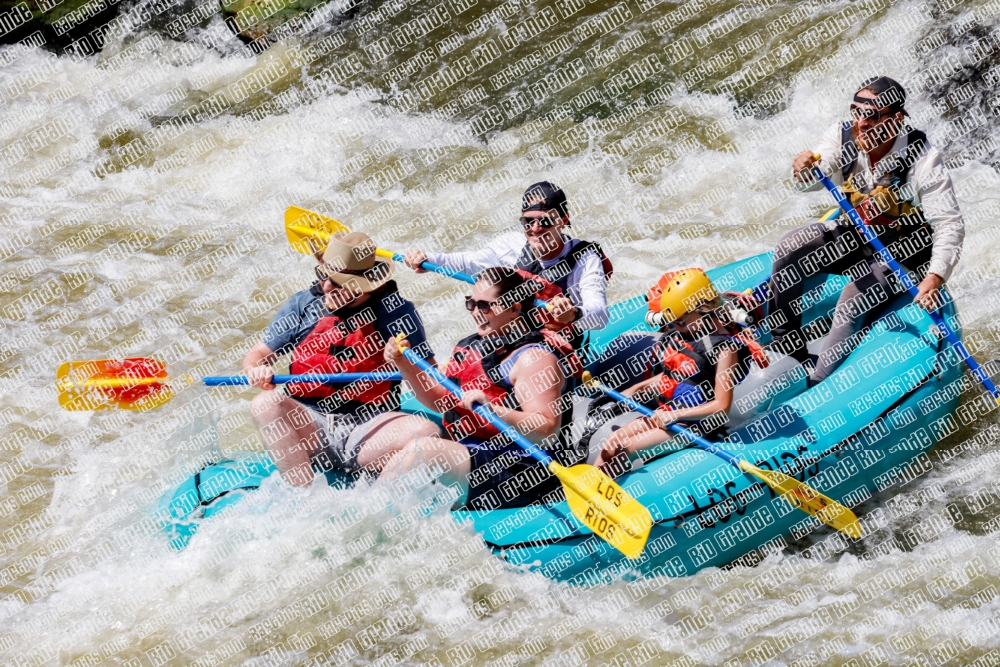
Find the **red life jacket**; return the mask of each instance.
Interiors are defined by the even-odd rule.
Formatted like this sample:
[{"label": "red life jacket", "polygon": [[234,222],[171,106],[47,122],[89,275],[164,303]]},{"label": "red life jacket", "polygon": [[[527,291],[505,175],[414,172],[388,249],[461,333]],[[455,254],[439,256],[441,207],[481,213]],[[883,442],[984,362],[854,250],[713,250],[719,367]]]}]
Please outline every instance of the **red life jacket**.
[{"label": "red life jacket", "polygon": [[[382,355],[385,342],[382,335],[374,326],[374,322],[358,323],[356,314],[346,320],[333,313],[320,318],[313,330],[295,347],[292,355],[291,374],[370,372],[389,369]],[[378,403],[387,401],[396,382],[374,382],[339,386],[308,384],[287,384],[287,390],[290,395],[321,398],[335,396],[342,402]]]},{"label": "red life jacket", "polygon": [[[716,377],[718,353],[710,353],[706,347],[703,338],[692,341],[688,341],[678,334],[667,334],[662,338],[660,344],[663,354],[654,372],[663,372],[657,387],[661,405],[666,403],[672,398],[678,386],[682,383],[708,388],[709,392],[704,392],[706,397],[710,397],[714,391]],[[750,359],[754,358],[753,351],[744,337],[716,334],[708,334],[712,350],[727,348],[737,351],[737,381],[742,380],[748,370]],[[754,340],[753,344],[764,354],[763,349]]]},{"label": "red life jacket", "polygon": [[[503,336],[480,337],[477,333],[465,338],[456,344],[445,370],[445,375],[464,391],[475,389],[482,390],[493,404],[502,404],[512,409],[520,408],[511,384],[503,378],[499,365],[518,349],[530,344],[544,344],[544,339],[538,332],[531,332],[512,342]],[[450,408],[442,412],[442,422],[449,435],[456,441],[469,436],[485,441],[501,433],[475,413],[466,409],[455,398]]]},{"label": "red life jacket", "polygon": [[759,368],[764,369],[768,368],[770,361],[763,346],[754,338],[752,333],[748,329],[743,329],[732,336],[733,340],[745,346],[749,352],[752,358]]}]

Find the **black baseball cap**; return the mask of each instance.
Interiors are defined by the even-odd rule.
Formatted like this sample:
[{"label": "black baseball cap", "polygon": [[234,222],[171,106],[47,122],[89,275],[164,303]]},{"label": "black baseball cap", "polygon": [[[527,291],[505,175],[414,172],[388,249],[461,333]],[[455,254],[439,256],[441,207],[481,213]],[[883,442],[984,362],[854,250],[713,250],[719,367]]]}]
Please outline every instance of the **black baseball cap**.
[{"label": "black baseball cap", "polygon": [[[867,79],[859,88],[857,92],[864,90],[871,90],[876,96],[875,103],[879,106],[895,111],[906,113],[904,107],[906,99],[906,94],[901,84],[891,78],[884,76],[878,76]],[[861,103],[871,103],[872,100],[858,97],[856,92],[855,101]]]},{"label": "black baseball cap", "polygon": [[529,186],[522,196],[522,212],[538,210],[557,210],[561,216],[568,216],[568,204],[566,196],[561,188],[547,181],[542,181]]}]

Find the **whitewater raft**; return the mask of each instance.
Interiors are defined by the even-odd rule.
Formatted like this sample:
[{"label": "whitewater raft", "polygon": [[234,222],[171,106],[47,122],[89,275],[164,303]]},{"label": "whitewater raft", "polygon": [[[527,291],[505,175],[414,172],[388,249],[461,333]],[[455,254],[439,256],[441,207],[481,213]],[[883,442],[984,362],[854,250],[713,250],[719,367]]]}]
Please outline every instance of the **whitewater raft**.
[{"label": "whitewater raft", "polygon": [[[789,357],[775,358],[767,369],[755,369],[735,390],[725,448],[766,469],[781,469],[848,506],[857,507],[879,491],[925,472],[921,455],[952,429],[964,367],[953,350],[934,333],[932,320],[903,293],[867,326],[855,349],[834,374],[809,390],[802,367]],[[776,497],[771,490],[718,458],[676,438],[659,449],[661,453],[616,480],[650,511],[655,521],[645,551],[638,560],[628,560],[576,521],[565,502],[494,511],[452,510],[455,520],[472,525],[494,552],[512,564],[539,571],[556,579],[592,584],[632,573],[681,577],[711,566],[720,566],[784,542],[779,537],[805,535],[822,524]],[[201,522],[225,510],[276,470],[265,454],[208,466],[164,496],[156,510],[176,549],[187,544]],[[597,374],[618,365],[625,369],[652,332],[645,323],[645,296],[613,305],[607,329],[591,334],[588,344],[589,367]],[[818,335],[808,345],[815,354],[823,347],[823,334],[846,277],[807,280],[803,325]],[[741,291],[759,286],[770,274],[771,255],[766,253],[707,271],[718,290]],[[863,527],[876,528],[880,512],[861,517]],[[958,328],[951,302],[941,314]],[[591,439],[591,460],[603,435],[598,431]],[[420,405],[409,401],[403,408],[422,412]],[[767,318],[757,329],[769,338]],[[617,424],[635,417],[622,414]],[[329,475],[332,484],[345,480]]]}]

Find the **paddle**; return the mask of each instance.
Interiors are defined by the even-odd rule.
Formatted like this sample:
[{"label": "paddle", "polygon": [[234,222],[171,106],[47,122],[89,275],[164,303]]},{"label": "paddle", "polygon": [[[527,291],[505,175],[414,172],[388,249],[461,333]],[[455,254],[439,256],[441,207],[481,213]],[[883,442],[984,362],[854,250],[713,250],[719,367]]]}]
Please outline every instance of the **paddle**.
[{"label": "paddle", "polygon": [[831,221],[837,219],[841,216],[842,212],[839,208],[835,208],[828,211],[818,220],[821,222]]},{"label": "paddle", "polygon": [[[819,519],[829,526],[855,539],[861,539],[861,532],[857,517],[851,510],[792,477],[778,471],[764,470],[729,452],[678,424],[668,424],[667,428],[684,437],[700,448],[719,457],[747,474],[760,480],[793,506]],[[594,387],[609,396],[647,417],[654,418],[654,411],[602,384],[585,371],[583,381],[585,385]]]},{"label": "paddle", "polygon": [[[286,211],[285,217],[286,233],[290,243],[298,252],[305,254],[314,254],[325,249],[332,234],[341,231],[350,231],[346,225],[326,216],[291,205]],[[465,273],[427,261],[421,262],[421,268],[453,278],[472,285],[476,282],[475,278]],[[402,254],[382,248],[376,248],[376,256],[390,258],[397,262],[403,263],[405,258]],[[536,307],[550,309],[549,303],[540,299],[535,299]]]},{"label": "paddle", "polygon": [[[486,406],[477,403],[474,407],[475,412],[529,454],[559,479],[572,512],[584,525],[630,559],[637,559],[642,553],[652,526],[652,518],[648,510],[603,472],[586,464],[575,465],[567,468],[561,465],[501,419]],[[463,394],[460,387],[401,343],[403,337],[397,337],[401,354],[460,400]]]},{"label": "paddle", "polygon": [[[337,232],[350,231],[346,225],[326,216],[294,206],[289,206],[285,214],[286,234],[291,245],[300,253],[311,254],[325,250],[331,236]],[[422,268],[471,284],[475,284],[475,279],[467,274],[426,261],[421,264]],[[382,248],[376,248],[376,255],[392,259],[398,262],[404,262],[404,255]]]},{"label": "paddle", "polygon": [[[397,372],[375,372],[365,373],[359,372],[357,373],[320,374],[274,375],[270,381],[274,384],[288,384],[293,383],[302,384],[349,383],[357,381],[401,381],[401,375]],[[234,376],[218,376],[206,377],[202,380],[205,386],[237,386],[250,385],[247,376],[236,375]]]},{"label": "paddle", "polygon": [[[130,358],[122,360],[97,360],[66,362],[57,369],[57,384],[60,405],[69,411],[86,411],[115,408],[142,411],[157,407],[172,399],[175,393],[170,385],[165,365],[160,361],[149,358]],[[401,381],[399,372],[275,375],[271,381],[275,384],[302,384],[349,383],[359,381]],[[249,385],[248,379],[241,375],[202,378],[205,386],[240,386]]]},{"label": "paddle", "polygon": [[167,383],[167,370],[161,362],[146,358],[129,358],[120,360],[100,360],[65,362],[57,368],[57,385],[59,404],[69,411],[86,411],[117,408],[138,411],[151,409],[169,401],[173,396],[173,391]]},{"label": "paddle", "polygon": [[[839,189],[818,167],[814,167],[813,172],[835,199],[839,206],[866,240],[889,267],[914,298],[918,296],[918,289],[907,273],[894,258]],[[990,393],[1000,405],[1000,392],[986,373],[948,326],[937,310],[927,311],[932,320],[958,352],[975,377]],[[816,154],[814,159],[819,160],[820,156]]]}]

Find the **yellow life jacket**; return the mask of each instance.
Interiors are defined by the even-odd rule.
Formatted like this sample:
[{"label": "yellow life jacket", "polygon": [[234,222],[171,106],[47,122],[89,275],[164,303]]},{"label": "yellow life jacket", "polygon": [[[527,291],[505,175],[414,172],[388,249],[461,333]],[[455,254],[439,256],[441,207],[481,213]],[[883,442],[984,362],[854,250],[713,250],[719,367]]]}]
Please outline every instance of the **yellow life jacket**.
[{"label": "yellow life jacket", "polygon": [[842,174],[844,185],[843,190],[853,206],[858,210],[869,224],[886,226],[907,225],[920,226],[927,223],[919,206],[913,204],[914,194],[908,182],[909,169],[925,149],[927,140],[925,133],[912,129],[908,131],[906,152],[901,155],[891,155],[884,157],[896,163],[872,184],[856,183],[852,170],[857,160],[858,150],[853,135],[851,122],[845,122],[842,126]]}]

